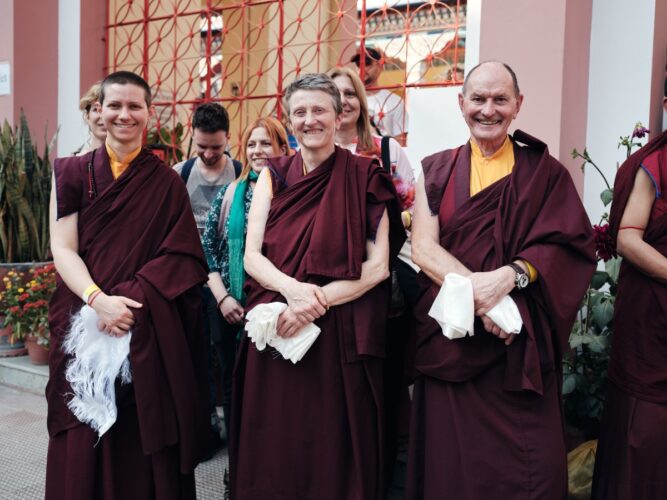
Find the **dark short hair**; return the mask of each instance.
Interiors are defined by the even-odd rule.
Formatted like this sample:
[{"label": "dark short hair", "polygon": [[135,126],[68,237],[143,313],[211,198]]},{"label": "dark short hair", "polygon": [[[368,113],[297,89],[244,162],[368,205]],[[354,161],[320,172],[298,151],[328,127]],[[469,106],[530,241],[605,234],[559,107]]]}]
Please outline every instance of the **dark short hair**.
[{"label": "dark short hair", "polygon": [[500,64],[507,70],[511,77],[514,89],[515,95],[518,96],[520,95],[520,90],[517,78],[515,73],[513,69],[507,64],[503,62],[499,61],[485,61],[474,66],[468,73],[465,77],[461,93],[465,95],[467,88],[468,81],[471,76],[477,69],[486,64],[491,63],[496,63]]},{"label": "dark short hair", "polygon": [[299,90],[312,91],[321,91],[327,94],[331,97],[334,110],[336,115],[340,115],[343,110],[341,97],[338,88],[331,78],[326,73],[309,73],[301,76],[292,82],[285,90],[284,104],[288,117],[290,114],[290,100],[293,94]]},{"label": "dark short hair", "polygon": [[135,85],[143,89],[145,94],[145,100],[148,107],[151,105],[151,91],[149,86],[143,78],[133,72],[125,71],[118,71],[110,74],[101,81],[99,101],[102,105],[104,101],[106,88],[110,85],[115,84],[122,84],[120,85],[130,84]]},{"label": "dark short hair", "polygon": [[201,104],[197,107],[193,115],[192,122],[192,128],[207,133],[215,133],[220,131],[229,132],[230,124],[229,116],[227,111],[221,104],[209,102]]},{"label": "dark short hair", "polygon": [[[365,64],[367,65],[373,62],[379,62],[382,58],[382,54],[377,49],[370,47],[364,47],[365,57]],[[359,65],[362,51],[361,47],[358,52],[352,57],[350,61],[358,66]]]}]

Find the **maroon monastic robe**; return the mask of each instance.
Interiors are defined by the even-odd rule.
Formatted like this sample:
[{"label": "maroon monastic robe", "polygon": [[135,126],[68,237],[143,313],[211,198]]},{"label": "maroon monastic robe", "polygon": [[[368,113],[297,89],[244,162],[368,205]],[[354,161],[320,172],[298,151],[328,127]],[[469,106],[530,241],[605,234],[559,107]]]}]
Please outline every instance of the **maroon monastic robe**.
[{"label": "maroon monastic robe", "polygon": [[47,469],[46,498],[50,500],[129,499],[179,499],[195,497],[193,470],[199,460],[207,430],[206,361],[200,312],[200,285],[207,277],[205,262],[187,193],[179,177],[148,150],[143,150],[118,179],[113,181],[106,148],[95,150],[93,176],[97,194],[92,200],[89,194],[91,179],[86,168],[93,154],[59,159],[54,164],[58,218],[78,212],[79,253],[95,282],[108,294],[127,296],[143,304],[142,308],[133,310],[136,319],[130,346],[132,384],[117,387],[118,420],[97,444],[97,433],[76,419],[66,406],[71,390],[64,376],[68,356],[60,348],[72,317],[82,306],[81,300],[69,290],[59,277],[49,312],[51,335],[50,379],[47,387],[49,446]]},{"label": "maroon monastic robe", "polygon": [[[382,358],[384,354],[384,336],[389,297],[389,283],[384,282],[354,301],[332,308],[316,322],[322,333],[301,361],[294,364],[268,351],[260,352],[244,338],[237,361],[234,391],[230,464],[233,500],[373,500],[381,498],[383,485],[382,454]],[[395,256],[406,237],[400,221],[400,211],[391,179],[375,161],[355,156],[337,147],[336,152],[320,166],[304,176],[301,154],[277,161],[272,170],[274,194],[266,226],[262,252],[278,269],[300,281],[324,285],[334,279],[359,279],[368,239],[373,239],[382,213],[387,208],[389,213],[391,255]],[[280,294],[262,288],[256,281],[248,279],[248,310],[257,304],[285,300]]]},{"label": "maroon monastic robe", "polygon": [[440,288],[421,274],[426,290],[416,306],[417,328],[416,380],[413,401],[406,499],[506,499],[565,498],[567,481],[560,395],[561,359],[577,309],[595,267],[592,228],[566,168],[549,155],[546,145],[518,130],[514,138],[528,147],[514,145],[515,163],[512,173],[470,198],[470,144],[427,157],[422,161],[427,196],[431,212],[439,217],[441,246],[474,272],[492,271],[517,259],[525,259],[537,269],[540,278],[524,290],[511,292],[525,325],[511,346],[485,331],[477,317],[474,336],[449,341],[435,320],[426,315]]},{"label": "maroon monastic robe", "polygon": [[[612,347],[608,373],[610,381],[602,422],[594,476],[593,499],[647,499],[667,498],[667,377],[667,286],[645,274],[625,258],[621,264],[614,310]],[[610,218],[611,237],[616,241],[621,221],[639,169],[644,168],[653,181],[656,189],[656,197],[643,240],[667,257],[667,131],[630,157],[617,172]]]}]

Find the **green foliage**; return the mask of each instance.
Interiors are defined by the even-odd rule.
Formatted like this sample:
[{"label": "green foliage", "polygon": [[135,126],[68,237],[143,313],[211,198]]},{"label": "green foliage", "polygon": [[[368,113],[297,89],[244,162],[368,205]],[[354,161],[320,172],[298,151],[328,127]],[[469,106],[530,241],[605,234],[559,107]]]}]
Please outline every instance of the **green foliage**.
[{"label": "green foliage", "polygon": [[55,135],[50,143],[46,143],[43,154],[40,156],[33,143],[25,115],[21,110],[19,125],[13,128],[5,121],[0,132],[0,262],[25,262],[47,260],[49,252],[48,212],[51,181],[51,166],[49,155],[55,140]]},{"label": "green foliage", "polygon": [[569,340],[571,351],[563,359],[563,395],[566,420],[570,426],[595,434],[600,421],[607,382],[607,369],[612,331],[613,307],[615,299],[620,258],[614,258],[605,263],[606,271],[596,271],[582,303]]},{"label": "green foliage", "polygon": [[183,160],[182,141],[183,140],[184,128],[181,123],[177,123],[173,130],[166,127],[154,128],[149,131],[147,135],[147,146],[150,147],[157,145],[166,146],[165,150],[166,154],[165,162],[168,166],[172,166],[177,163]]}]

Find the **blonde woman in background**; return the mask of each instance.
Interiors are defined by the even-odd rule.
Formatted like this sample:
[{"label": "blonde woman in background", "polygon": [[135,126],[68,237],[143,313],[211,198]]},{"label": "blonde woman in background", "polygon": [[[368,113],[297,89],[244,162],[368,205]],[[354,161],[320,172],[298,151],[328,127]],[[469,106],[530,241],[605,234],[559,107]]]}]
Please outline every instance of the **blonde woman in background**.
[{"label": "blonde woman in background", "polygon": [[102,120],[100,98],[100,81],[90,87],[80,100],[79,104],[79,108],[82,112],[84,120],[88,126],[89,131],[89,135],[86,143],[82,145],[80,149],[73,154],[77,155],[81,155],[101,147],[105,142],[107,132]]}]

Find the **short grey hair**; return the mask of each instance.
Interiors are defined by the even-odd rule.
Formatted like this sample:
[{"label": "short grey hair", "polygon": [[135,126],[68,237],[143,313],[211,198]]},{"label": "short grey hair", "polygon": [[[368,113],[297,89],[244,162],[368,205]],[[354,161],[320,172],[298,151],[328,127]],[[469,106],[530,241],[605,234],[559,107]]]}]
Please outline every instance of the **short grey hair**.
[{"label": "short grey hair", "polygon": [[513,88],[516,96],[518,97],[520,94],[520,90],[516,74],[512,68],[507,64],[501,61],[490,60],[492,61],[486,61],[478,64],[471,69],[465,77],[461,93],[465,95],[467,90],[469,79],[474,72],[479,68],[484,65],[491,63],[496,63],[502,65],[508,72],[512,80]]},{"label": "short grey hair", "polygon": [[284,100],[284,106],[289,117],[290,113],[290,100],[294,93],[300,90],[315,91],[321,91],[329,95],[332,99],[333,105],[336,115],[340,115],[343,110],[342,102],[339,89],[330,77],[324,73],[309,73],[301,76],[292,82],[285,91]]}]

